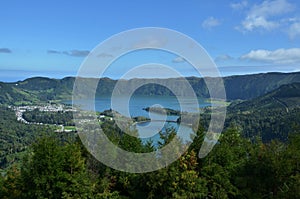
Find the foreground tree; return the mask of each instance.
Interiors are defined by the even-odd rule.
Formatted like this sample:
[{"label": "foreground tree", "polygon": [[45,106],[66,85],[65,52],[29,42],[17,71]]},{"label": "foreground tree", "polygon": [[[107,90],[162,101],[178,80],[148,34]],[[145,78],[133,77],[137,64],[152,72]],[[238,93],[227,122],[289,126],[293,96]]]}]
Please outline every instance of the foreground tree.
[{"label": "foreground tree", "polygon": [[17,199],[21,197],[21,193],[20,186],[21,188],[20,175],[20,171],[17,167],[13,166],[8,172],[6,176],[5,177],[1,177],[0,175],[0,198],[7,199]]},{"label": "foreground tree", "polygon": [[22,193],[24,198],[89,198],[91,194],[90,184],[88,178],[85,165],[85,160],[82,158],[80,148],[77,144],[70,144],[64,145],[57,139],[50,137],[45,137],[32,146],[32,152],[26,159],[21,170],[21,178],[23,182],[23,188]]}]

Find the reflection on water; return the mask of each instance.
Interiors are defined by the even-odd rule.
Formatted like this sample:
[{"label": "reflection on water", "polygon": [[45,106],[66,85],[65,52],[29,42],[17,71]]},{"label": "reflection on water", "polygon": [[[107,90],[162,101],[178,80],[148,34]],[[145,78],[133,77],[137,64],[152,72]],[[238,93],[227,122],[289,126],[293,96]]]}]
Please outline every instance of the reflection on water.
[{"label": "reflection on water", "polygon": [[[151,124],[152,124],[150,129],[149,126],[150,122],[146,122],[138,123],[135,126],[139,134],[139,137],[143,137],[141,139],[144,144],[148,141],[152,141],[154,147],[158,147],[158,143],[159,141],[163,141],[160,137],[159,132],[166,133],[166,129],[171,128],[175,130],[177,134],[183,142],[184,143],[191,141],[190,135],[194,133],[191,127],[179,124],[174,122],[170,122],[152,121]],[[148,127],[146,128],[143,127]]]},{"label": "reflection on water", "polygon": [[[95,99],[95,103],[91,100],[78,101],[74,103],[81,106],[80,107],[86,110],[95,110],[100,112],[116,107],[112,109],[128,117],[133,117],[142,116],[153,119],[150,126],[150,122],[146,122],[138,123],[135,126],[143,143],[145,143],[150,140],[152,140],[155,147],[159,146],[158,145],[158,141],[162,141],[159,134],[160,131],[164,133],[167,128],[173,128],[184,143],[190,141],[190,135],[194,134],[192,128],[189,126],[180,125],[175,122],[164,122],[165,120],[172,121],[176,121],[178,118],[178,116],[168,116],[166,117],[156,113],[149,114],[147,111],[143,110],[143,108],[150,107],[154,105],[159,105],[160,107],[173,109],[182,111],[179,102],[175,96],[133,96],[129,101],[129,105],[121,96],[116,102],[118,103],[117,106],[111,105],[111,96],[103,96]],[[199,111],[199,107],[204,107],[209,106],[211,103],[205,102],[202,98],[198,98],[198,105],[200,106],[195,108],[195,104],[191,104],[192,99],[186,98],[180,103],[185,106],[185,111],[190,112],[195,112]],[[64,102],[71,104],[71,101]]]},{"label": "reflection on water", "polygon": [[[133,96],[130,100],[128,105],[122,97],[121,97],[116,101],[120,104],[116,107],[120,108],[120,110],[115,110],[121,113],[126,111],[123,110],[129,109],[129,113],[131,117],[142,116],[149,117],[149,114],[142,108],[150,107],[154,105],[160,105],[161,107],[168,108],[175,110],[181,110],[181,107],[176,97],[174,96]],[[111,96],[102,96],[95,99],[94,105],[92,100],[87,100],[77,101],[73,103],[80,105],[83,109],[88,110],[95,110],[101,112],[108,109],[112,108],[111,100]],[[182,100],[182,103],[185,107],[185,111],[190,112],[198,112],[198,108],[193,104],[191,104],[191,98],[186,98]],[[198,103],[199,107],[205,107],[210,105],[210,103],[206,102],[201,98],[198,98]],[[72,104],[72,101],[64,101],[68,104]]]}]

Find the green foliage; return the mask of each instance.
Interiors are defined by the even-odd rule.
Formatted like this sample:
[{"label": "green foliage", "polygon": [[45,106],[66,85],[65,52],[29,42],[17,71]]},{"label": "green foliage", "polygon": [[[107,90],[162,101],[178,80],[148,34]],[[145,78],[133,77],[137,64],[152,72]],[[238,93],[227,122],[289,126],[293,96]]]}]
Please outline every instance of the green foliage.
[{"label": "green foliage", "polygon": [[228,112],[225,124],[226,127],[229,127],[230,125],[239,126],[242,130],[244,136],[251,138],[258,136],[260,136],[264,142],[268,142],[274,139],[279,139],[283,141],[286,141],[289,134],[293,132],[295,127],[300,119],[300,83],[292,83],[294,84],[285,85],[267,94],[262,96],[255,99],[232,105],[228,107]]},{"label": "green foliage", "polygon": [[193,150],[183,155],[180,159],[167,167],[155,172],[148,174],[147,187],[149,189],[148,198],[204,198],[207,194],[207,189],[206,185],[207,183],[201,176],[197,170],[197,166],[198,166],[196,153]]},{"label": "green foliage", "polygon": [[[195,138],[189,149],[176,161],[167,167],[151,173],[135,174],[116,171],[97,161],[84,147],[79,140],[70,139],[66,134],[55,134],[55,137],[40,137],[53,131],[50,127],[39,125],[27,125],[16,121],[15,112],[0,105],[0,165],[2,169],[0,179],[0,198],[276,198],[300,198],[300,161],[299,92],[300,88],[299,84],[280,85],[291,82],[299,81],[299,73],[285,74],[272,73],[246,76],[231,77],[225,78],[225,85],[227,89],[234,85],[237,89],[228,91],[229,98],[251,98],[273,90],[265,95],[249,101],[235,103],[228,108],[227,129],[222,135],[214,148],[207,157],[200,159],[196,156],[203,142],[205,125],[210,116],[204,114]],[[61,99],[69,95],[74,78],[65,78],[61,80],[38,78],[33,78],[14,84],[0,84],[0,103],[31,103],[38,100]],[[155,150],[152,143],[143,144],[140,140],[121,131],[114,122],[107,120],[100,125],[110,140],[116,145],[126,150],[141,153]],[[53,120],[67,122],[68,115],[53,115],[46,113],[42,115],[35,113],[29,113],[28,117],[34,117],[47,121]],[[202,79],[194,78],[188,78],[193,87],[200,87],[196,91],[199,96],[207,95]],[[166,133],[161,133],[162,142],[158,146],[163,147],[176,137],[173,129],[168,129]],[[151,84],[142,88],[138,91],[141,95],[147,88],[154,95],[161,95],[166,94],[162,87],[156,87]],[[100,82],[107,87],[103,90],[98,88],[99,93],[109,93],[116,81],[105,78]],[[128,159],[125,166],[130,166],[132,159]],[[178,152],[180,148],[172,148],[172,152]],[[45,87],[42,92],[38,86]],[[131,133],[136,134],[134,130],[130,129]],[[91,80],[86,80],[88,86]]]},{"label": "green foliage", "polygon": [[91,194],[90,186],[85,165],[85,161],[81,154],[80,147],[76,144],[69,144],[65,145],[57,139],[50,137],[46,137],[40,139],[37,143],[32,145],[32,151],[24,161],[21,171],[21,178],[24,183],[23,185],[22,192],[24,198],[88,198]]},{"label": "green foliage", "polygon": [[[179,159],[167,167],[154,172],[141,174],[134,174],[117,171],[105,166],[88,153],[78,140],[62,139],[47,136],[39,139],[33,144],[19,167],[11,167],[6,174],[0,178],[0,198],[277,198],[299,198],[300,172],[300,134],[291,134],[287,143],[276,141],[265,144],[258,139],[252,142],[242,137],[240,132],[235,128],[231,128],[224,132],[211,153],[203,159],[199,159],[196,153],[201,145],[203,138],[203,131],[199,130],[193,144]],[[128,146],[127,150],[144,150],[140,143],[130,144],[132,140],[126,139],[122,141],[124,146]],[[164,134],[162,146],[175,138],[171,129],[168,134]]]},{"label": "green foliage", "polygon": [[4,169],[8,166],[21,159],[25,151],[30,144],[35,141],[37,137],[50,133],[54,130],[48,126],[34,125],[28,125],[17,121],[14,111],[10,109],[0,105],[0,168]]},{"label": "green foliage", "polygon": [[281,73],[266,73],[264,74],[246,75],[236,76],[224,77],[224,81],[226,92],[227,99],[233,100],[238,99],[246,100],[247,99],[252,99],[261,96],[278,88],[283,85],[292,83],[296,82],[300,82],[300,78],[299,73],[291,73],[287,74]]},{"label": "green foliage", "polygon": [[39,111],[39,109],[35,109],[35,110],[23,112],[23,118],[27,121],[33,123],[53,124],[70,126],[74,126],[73,117],[73,112],[69,111],[65,112],[61,111],[57,112],[53,112],[47,111],[49,112],[43,111]]},{"label": "green foliage", "polygon": [[22,193],[20,188],[22,185],[22,183],[20,179],[20,170],[14,166],[8,171],[8,172],[6,176],[1,178],[0,181],[0,198],[7,199],[16,199],[20,198]]}]

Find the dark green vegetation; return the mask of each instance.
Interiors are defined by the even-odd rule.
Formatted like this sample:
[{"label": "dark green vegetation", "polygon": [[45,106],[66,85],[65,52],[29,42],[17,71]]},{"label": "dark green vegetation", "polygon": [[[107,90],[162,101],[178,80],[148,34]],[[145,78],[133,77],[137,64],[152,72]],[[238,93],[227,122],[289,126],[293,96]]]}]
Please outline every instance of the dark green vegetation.
[{"label": "dark green vegetation", "polygon": [[[227,108],[227,113],[224,127],[227,128],[233,127],[239,128],[243,136],[249,138],[253,139],[258,136],[262,139],[263,142],[269,142],[274,139],[278,139],[285,142],[288,138],[288,134],[293,133],[294,129],[300,127],[300,83],[293,83],[291,84],[283,85],[272,91],[259,97],[249,100],[244,101],[240,100],[233,101]],[[207,128],[210,120],[211,107],[204,107],[201,116],[200,114],[201,126]],[[187,114],[190,118],[191,121],[193,121],[194,114]],[[218,110],[218,107],[214,108]]]},{"label": "dark green vegetation", "polygon": [[[73,86],[74,78],[65,78],[61,80],[42,78],[33,78],[12,84],[0,83],[0,104],[4,104],[0,109],[0,172],[0,198],[281,198],[300,198],[300,73],[283,74],[279,73],[227,77],[224,80],[228,99],[234,100],[228,108],[224,131],[218,143],[206,158],[200,159],[196,156],[202,144],[204,133],[211,109],[206,107],[201,117],[201,122],[196,137],[187,152],[175,162],[165,168],[155,172],[140,174],[132,174],[116,171],[102,164],[93,158],[82,145],[76,133],[52,133],[57,129],[49,125],[41,125],[25,124],[17,121],[15,114],[7,105],[31,104],[44,103],[49,100],[62,100],[70,98]],[[98,114],[105,115],[105,120],[101,123],[101,127],[112,142],[125,150],[142,153],[155,150],[151,142],[144,144],[140,140],[121,131],[113,120],[108,119],[114,115],[111,109]],[[62,112],[53,113],[34,111],[25,113],[27,119],[35,122],[71,124],[71,114]],[[149,84],[140,88],[135,94],[172,95],[170,91],[165,88]],[[197,95],[206,97],[208,93],[202,79],[190,77],[189,81],[196,91]],[[110,94],[116,81],[107,78],[103,78],[98,89],[98,94]],[[173,130],[169,129],[166,134],[160,134],[164,142],[159,143],[159,148],[163,146],[176,136]],[[92,84],[93,79],[86,79],[86,85]],[[142,121],[147,119],[142,117],[134,120]],[[131,80],[125,82],[136,81],[145,80]],[[119,119],[127,120],[120,116]]]},{"label": "dark green vegetation", "polygon": [[[74,77],[68,77],[61,79],[52,79],[40,77],[36,77],[13,83],[4,83],[0,82],[0,104],[9,104],[20,105],[28,104],[43,103],[49,100],[62,100],[71,99],[72,92],[75,79]],[[228,100],[244,99],[243,100],[255,98],[260,96],[280,87],[282,85],[288,84],[296,82],[300,82],[300,72],[296,73],[272,73],[236,76],[224,77],[224,83]],[[173,94],[170,90],[157,84],[146,84],[135,91],[135,95],[160,95],[164,96]],[[209,98],[209,93],[207,89],[203,78],[190,77],[186,79],[188,80],[198,97]],[[97,91],[97,95],[111,95],[112,92],[117,81],[107,78],[101,78],[98,85]],[[131,88],[132,85],[142,85],[148,80],[142,79],[133,79],[131,80],[123,80],[123,85],[127,88]],[[87,78],[82,81],[87,91],[98,79]],[[182,79],[159,79],[158,83],[161,81],[167,84],[171,83],[175,85],[181,85],[178,82],[182,81]],[[215,82],[214,78],[208,78],[205,80]],[[185,89],[176,88],[180,91]]]},{"label": "dark green vegetation", "polygon": [[[173,163],[167,167],[155,172],[140,174],[133,174],[116,171],[107,167],[96,160],[89,154],[77,139],[50,137],[39,138],[29,149],[21,163],[12,166],[5,175],[0,178],[0,198],[7,198],[300,198],[300,184],[300,134],[291,135],[288,142],[283,143],[276,140],[264,145],[259,139],[253,142],[241,137],[237,129],[228,129],[221,137],[218,144],[208,156],[202,159],[197,158],[197,152],[201,145],[203,138],[202,130],[198,131],[196,139],[186,153]],[[152,150],[150,145],[144,145],[127,137],[115,143],[130,151],[148,152]],[[119,140],[121,136],[114,128],[110,128],[110,139]],[[166,144],[175,134],[170,131],[163,137]]]},{"label": "dark green vegetation", "polygon": [[35,109],[35,110],[23,112],[23,118],[27,121],[31,123],[35,123],[52,124],[63,125],[70,126],[74,126],[73,117],[73,112],[69,111],[65,112],[61,111],[57,112],[51,112],[39,111],[39,109]]},{"label": "dark green vegetation", "polygon": [[71,95],[74,81],[74,78],[66,78],[59,80],[40,77],[36,77],[34,78],[30,78],[26,80],[13,83],[4,83],[0,82],[0,104],[21,105],[44,103],[49,100],[62,99],[71,99]]},{"label": "dark green vegetation", "polygon": [[251,137],[260,136],[264,142],[268,142],[275,138],[285,141],[287,140],[288,134],[293,132],[293,129],[299,127],[300,115],[300,83],[294,83],[292,84],[284,85],[277,89],[260,97],[230,106],[228,108],[227,120],[225,125],[228,127],[231,125],[241,128],[243,135],[247,137]]},{"label": "dark green vegetation", "polygon": [[148,118],[143,116],[139,116],[131,118],[133,119],[133,121],[137,122],[141,122],[152,121]]},{"label": "dark green vegetation", "polygon": [[17,122],[15,113],[12,110],[0,105],[0,169],[6,168],[16,161],[20,160],[24,152],[27,148],[36,138],[54,131],[50,126],[32,125],[28,125],[18,122]]}]

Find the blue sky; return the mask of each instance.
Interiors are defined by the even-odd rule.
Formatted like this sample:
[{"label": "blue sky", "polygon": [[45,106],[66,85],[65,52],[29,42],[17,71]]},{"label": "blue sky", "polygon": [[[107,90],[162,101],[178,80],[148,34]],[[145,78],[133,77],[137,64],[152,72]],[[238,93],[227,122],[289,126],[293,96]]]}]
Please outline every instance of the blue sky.
[{"label": "blue sky", "polygon": [[[300,71],[300,2],[296,0],[257,0],[253,1],[237,0],[200,1],[196,0],[183,1],[175,0],[170,1],[162,0],[102,1],[98,0],[82,1],[65,1],[51,0],[39,1],[28,0],[24,1],[14,0],[0,2],[0,81],[14,81],[33,76],[46,76],[60,78],[66,76],[75,76],[86,55],[101,42],[113,35],[129,29],[147,27],[160,27],[172,29],[183,33],[200,43],[214,60],[223,76],[274,71],[288,72],[295,71]],[[130,55],[126,58],[120,60],[111,66],[110,71],[107,75],[116,78],[136,63],[145,63],[149,61],[172,65],[181,73],[187,76],[196,74],[188,67],[180,67],[186,65],[182,59],[173,55],[162,54],[157,52],[143,52],[135,56]]]}]

